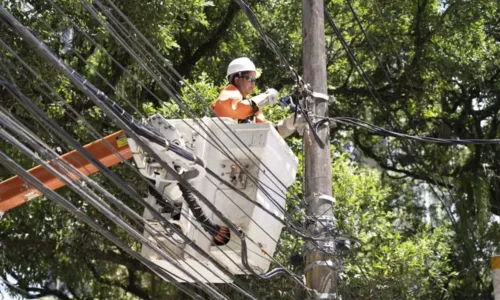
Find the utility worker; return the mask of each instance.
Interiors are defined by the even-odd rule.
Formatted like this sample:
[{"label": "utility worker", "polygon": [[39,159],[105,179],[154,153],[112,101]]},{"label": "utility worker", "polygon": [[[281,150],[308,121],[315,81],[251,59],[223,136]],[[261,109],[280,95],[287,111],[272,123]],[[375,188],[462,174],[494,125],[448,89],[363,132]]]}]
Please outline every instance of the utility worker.
[{"label": "utility worker", "polygon": [[[239,123],[259,123],[268,122],[262,113],[261,108],[266,105],[274,105],[278,100],[278,92],[274,89],[269,89],[265,92],[249,99],[245,99],[247,95],[251,94],[255,86],[257,73],[254,63],[248,57],[242,57],[234,60],[229,64],[226,75],[229,83],[226,87],[222,89],[220,94],[216,101],[210,106],[219,117],[229,117]],[[293,115],[281,121],[277,125],[278,132],[285,138],[292,134],[297,128],[300,123],[303,123],[300,114],[295,123]]]}]

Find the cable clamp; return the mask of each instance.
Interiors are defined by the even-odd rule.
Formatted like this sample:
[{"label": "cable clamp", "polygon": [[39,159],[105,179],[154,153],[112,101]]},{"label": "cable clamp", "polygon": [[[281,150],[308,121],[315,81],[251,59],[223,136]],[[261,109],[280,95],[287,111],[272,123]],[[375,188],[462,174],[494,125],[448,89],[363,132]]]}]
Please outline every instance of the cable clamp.
[{"label": "cable clamp", "polygon": [[317,218],[317,223],[320,223],[318,224],[323,230],[324,231],[329,232],[333,232],[334,230],[334,225],[336,220],[335,217],[331,216],[323,216]]}]

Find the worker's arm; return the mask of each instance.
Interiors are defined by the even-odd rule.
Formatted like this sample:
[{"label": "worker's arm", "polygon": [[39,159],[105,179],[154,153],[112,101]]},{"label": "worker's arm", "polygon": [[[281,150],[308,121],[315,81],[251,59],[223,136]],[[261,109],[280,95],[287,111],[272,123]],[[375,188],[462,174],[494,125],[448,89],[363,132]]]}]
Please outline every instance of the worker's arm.
[{"label": "worker's arm", "polygon": [[306,123],[303,117],[300,113],[295,116],[295,114],[293,114],[289,116],[283,120],[279,121],[276,127],[276,128],[282,137],[285,138],[291,135],[296,131],[301,135],[303,134],[304,127]]}]

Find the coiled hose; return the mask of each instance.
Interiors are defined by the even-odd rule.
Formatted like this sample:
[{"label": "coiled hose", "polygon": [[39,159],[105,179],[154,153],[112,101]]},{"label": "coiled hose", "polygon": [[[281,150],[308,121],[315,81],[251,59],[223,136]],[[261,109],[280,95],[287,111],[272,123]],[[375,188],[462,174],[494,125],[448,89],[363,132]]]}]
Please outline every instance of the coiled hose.
[{"label": "coiled hose", "polygon": [[178,185],[183,197],[196,220],[200,223],[205,231],[213,237],[213,241],[217,246],[226,245],[230,240],[230,231],[228,227],[221,226],[214,223],[206,216],[203,210],[199,205],[196,198],[190,190],[183,184],[179,183]]}]

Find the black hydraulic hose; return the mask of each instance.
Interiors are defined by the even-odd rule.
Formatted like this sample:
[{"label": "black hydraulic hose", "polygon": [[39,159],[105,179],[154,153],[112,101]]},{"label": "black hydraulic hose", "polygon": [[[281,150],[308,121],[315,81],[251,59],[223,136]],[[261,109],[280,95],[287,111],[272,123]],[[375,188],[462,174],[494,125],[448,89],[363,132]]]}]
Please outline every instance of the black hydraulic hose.
[{"label": "black hydraulic hose", "polygon": [[188,187],[181,183],[178,184],[178,185],[183,197],[196,220],[200,223],[206,232],[214,237],[214,243],[219,246],[227,244],[230,240],[230,231],[228,227],[218,225],[211,221],[206,215],[203,210],[199,205],[195,197]]}]

